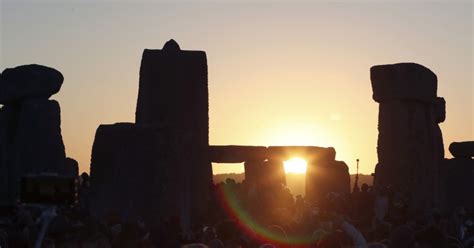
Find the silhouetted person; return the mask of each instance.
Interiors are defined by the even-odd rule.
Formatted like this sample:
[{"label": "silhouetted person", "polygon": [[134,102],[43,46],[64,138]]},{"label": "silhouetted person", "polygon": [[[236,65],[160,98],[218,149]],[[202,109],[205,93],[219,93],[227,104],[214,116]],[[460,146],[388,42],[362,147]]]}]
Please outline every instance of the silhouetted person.
[{"label": "silhouetted person", "polygon": [[90,201],[89,197],[90,193],[90,182],[89,175],[85,172],[83,172],[80,177],[80,185],[78,194],[79,198],[79,205],[82,213],[86,215],[89,215],[90,211]]},{"label": "silhouetted person", "polygon": [[369,191],[369,187],[366,183],[362,184],[360,193],[356,196],[356,201],[358,213],[358,218],[360,218],[362,226],[365,228],[370,226],[372,219],[374,215],[374,200],[375,196],[370,192]]}]

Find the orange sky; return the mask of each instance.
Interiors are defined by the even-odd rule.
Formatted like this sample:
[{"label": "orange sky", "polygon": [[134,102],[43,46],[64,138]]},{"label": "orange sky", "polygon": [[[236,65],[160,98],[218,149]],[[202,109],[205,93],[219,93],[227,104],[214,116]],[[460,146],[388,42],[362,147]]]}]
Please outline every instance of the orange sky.
[{"label": "orange sky", "polygon": [[[402,2],[380,3],[360,1],[320,2],[311,3],[303,2],[290,3],[269,1],[216,3],[200,1],[184,3],[117,2],[67,1],[60,3],[52,1],[38,3],[1,1],[1,69],[22,64],[39,63],[55,67],[64,74],[65,81],[60,93],[53,97],[60,102],[62,110],[62,130],[67,154],[79,161],[81,171],[88,171],[93,140],[96,129],[100,123],[133,122],[138,88],[138,74],[142,50],[146,48],[161,48],[166,40],[174,37],[184,49],[206,51],[208,56],[210,109],[210,143],[216,145],[230,144],[251,145],[310,145],[335,147],[338,160],[344,160],[350,167],[351,172],[355,173],[355,159],[359,157],[362,173],[371,173],[377,160],[376,152],[378,104],[373,101],[368,71],[371,65],[411,61],[426,65],[438,75],[438,94],[447,100],[447,119],[441,126],[446,147],[451,141],[473,140],[473,41],[472,2]],[[242,171],[242,166],[215,166],[216,173]]]}]

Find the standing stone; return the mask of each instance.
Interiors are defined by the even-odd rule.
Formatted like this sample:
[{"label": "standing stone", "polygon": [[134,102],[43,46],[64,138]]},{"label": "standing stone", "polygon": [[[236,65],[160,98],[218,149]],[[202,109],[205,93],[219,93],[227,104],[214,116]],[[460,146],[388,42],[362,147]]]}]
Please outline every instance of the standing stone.
[{"label": "standing stone", "polygon": [[97,130],[93,146],[91,164],[91,201],[92,213],[96,216],[106,216],[113,213],[118,214],[125,219],[137,217],[148,218],[159,218],[179,215],[177,202],[180,192],[176,191],[174,184],[177,180],[181,184],[178,167],[173,165],[177,164],[179,154],[175,153],[176,135],[171,135],[158,126],[148,125],[137,125],[130,123],[118,123],[111,125],[100,125]]},{"label": "standing stone", "polygon": [[281,185],[286,186],[286,179],[284,167],[284,164],[282,160],[274,160],[270,159],[264,162],[266,163],[264,164],[267,168],[268,172],[266,176],[266,180],[269,185]]},{"label": "standing stone", "polygon": [[8,176],[8,196],[4,197],[10,202],[15,201],[19,196],[20,179],[22,175],[30,174],[49,173],[60,173],[63,169],[65,158],[65,151],[62,139],[60,125],[60,112],[59,105],[55,100],[39,99],[24,100],[20,105],[7,105],[2,108],[0,120],[3,134],[1,142],[2,150],[2,166]]},{"label": "standing stone", "polygon": [[60,175],[77,174],[77,168],[67,169],[67,163],[64,145],[62,139],[60,125],[60,108],[58,102],[47,99],[59,91],[63,82],[63,75],[55,69],[39,65],[24,65],[4,70],[0,76],[0,104],[4,104],[0,111],[0,204],[11,204],[16,202],[19,197],[21,176],[29,174],[52,173]]},{"label": "standing stone", "polygon": [[286,185],[286,179],[283,165],[283,161],[279,160],[269,160],[249,160],[244,163],[245,175],[245,180],[247,184],[263,188],[276,187],[280,185]]},{"label": "standing stone", "polygon": [[143,217],[150,216],[167,218],[179,216],[183,228],[189,228],[191,224],[200,222],[199,218],[207,215],[207,205],[212,184],[212,170],[209,153],[208,126],[208,99],[206,54],[201,51],[182,51],[174,40],[169,40],[161,50],[145,50],[141,59],[139,90],[136,113],[136,123],[120,123],[113,125],[101,125],[97,131],[93,148],[91,166],[91,197],[95,214],[99,216],[111,212],[116,212],[126,217],[139,215]]},{"label": "standing stone", "polygon": [[18,193],[15,174],[20,173],[18,168],[13,165],[13,161],[14,157],[10,155],[14,153],[14,146],[16,127],[18,121],[19,109],[17,106],[3,106],[0,110],[0,204],[6,204],[13,203],[17,197],[16,194]]},{"label": "standing stone", "polygon": [[65,176],[68,177],[77,178],[79,175],[79,166],[77,161],[76,160],[69,157],[66,157],[64,161],[64,165],[60,174]]},{"label": "standing stone", "polygon": [[344,162],[335,160],[336,152],[333,147],[324,148],[322,147],[312,147],[305,156],[307,160],[307,164],[305,184],[305,196],[307,200],[313,204],[321,205],[327,195],[331,193],[345,194],[350,192],[350,177],[348,167]]},{"label": "standing stone", "polygon": [[163,126],[165,131],[172,135],[177,134],[174,140],[178,143],[176,147],[175,153],[180,154],[179,159],[176,163],[171,165],[161,164],[156,165],[161,168],[165,166],[176,166],[182,180],[176,182],[172,189],[179,189],[180,199],[179,205],[182,209],[182,215],[189,215],[192,220],[206,214],[205,204],[210,196],[210,190],[212,183],[212,169],[209,154],[209,142],[208,133],[209,121],[208,110],[207,61],[205,51],[182,51],[179,46],[174,40],[170,40],[164,46],[162,50],[145,50],[143,54],[140,71],[140,79],[136,115],[136,124],[158,125]]},{"label": "standing stone", "polygon": [[16,149],[20,163],[24,173],[40,173],[44,172],[57,173],[63,165],[65,160],[65,150],[61,135],[60,122],[60,108],[58,102],[51,100],[36,99],[25,101],[22,105],[17,126]]},{"label": "standing stone", "polygon": [[320,205],[325,201],[325,197],[330,193],[334,193],[343,194],[350,193],[350,177],[348,167],[344,162],[331,160],[315,159],[308,161],[306,173],[306,199],[313,204]]},{"label": "standing stone", "polygon": [[264,172],[264,168],[263,168],[265,161],[263,160],[249,160],[244,162],[245,178],[245,180],[248,185],[255,186],[260,186],[261,182],[265,175]]},{"label": "standing stone", "polygon": [[371,68],[371,77],[374,100],[379,103],[378,142],[377,148],[378,162],[375,173],[374,183],[376,187],[392,186],[408,195],[410,199],[409,206],[414,211],[433,208],[439,204],[439,167],[444,155],[442,136],[438,123],[444,120],[444,99],[437,98],[436,94],[437,86],[437,77],[432,71],[422,65],[411,63],[375,66]]}]

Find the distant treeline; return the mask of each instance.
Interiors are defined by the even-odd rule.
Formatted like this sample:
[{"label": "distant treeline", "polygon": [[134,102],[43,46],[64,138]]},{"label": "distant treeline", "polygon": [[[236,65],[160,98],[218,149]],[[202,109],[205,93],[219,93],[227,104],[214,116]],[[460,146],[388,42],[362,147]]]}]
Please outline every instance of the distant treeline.
[{"label": "distant treeline", "polygon": [[[305,184],[305,174],[295,174],[291,173],[286,175],[287,185],[290,189],[293,195],[295,196],[299,194],[304,195],[305,187],[304,182]],[[213,176],[214,179],[214,183],[224,182],[227,178],[231,178],[238,182],[242,182],[245,177],[245,173],[227,173],[225,174],[217,174]],[[359,174],[359,187],[364,183],[371,185],[373,181],[373,177],[370,175]],[[355,175],[351,175],[351,190],[355,179]]]}]

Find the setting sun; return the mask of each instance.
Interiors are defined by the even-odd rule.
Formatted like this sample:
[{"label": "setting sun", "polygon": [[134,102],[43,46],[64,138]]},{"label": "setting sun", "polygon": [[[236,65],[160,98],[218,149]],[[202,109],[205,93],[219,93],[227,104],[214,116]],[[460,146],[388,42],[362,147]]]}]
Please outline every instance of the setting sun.
[{"label": "setting sun", "polygon": [[292,158],[292,159],[285,161],[284,164],[285,173],[300,173],[302,174],[306,172],[307,163],[304,159],[298,158]]}]

